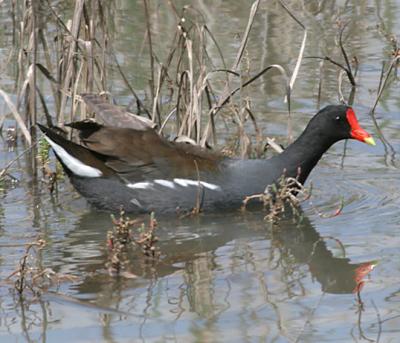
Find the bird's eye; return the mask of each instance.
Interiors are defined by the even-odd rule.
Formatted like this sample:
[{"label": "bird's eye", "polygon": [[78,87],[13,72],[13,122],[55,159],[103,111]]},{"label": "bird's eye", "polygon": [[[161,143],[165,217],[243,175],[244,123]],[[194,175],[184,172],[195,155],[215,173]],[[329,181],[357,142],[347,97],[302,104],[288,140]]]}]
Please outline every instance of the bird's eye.
[{"label": "bird's eye", "polygon": [[334,119],[337,121],[340,121],[340,116],[338,116]]}]

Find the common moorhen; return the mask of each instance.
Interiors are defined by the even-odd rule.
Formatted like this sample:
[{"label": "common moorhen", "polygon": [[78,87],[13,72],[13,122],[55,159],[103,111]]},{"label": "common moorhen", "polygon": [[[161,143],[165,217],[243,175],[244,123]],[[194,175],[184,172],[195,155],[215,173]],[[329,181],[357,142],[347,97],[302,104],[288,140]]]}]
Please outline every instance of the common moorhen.
[{"label": "common moorhen", "polygon": [[101,209],[116,211],[122,207],[129,212],[174,212],[178,210],[187,211],[199,205],[205,210],[215,210],[240,206],[245,196],[264,192],[265,188],[278,180],[283,174],[288,177],[296,177],[303,184],[311,171],[325,152],[336,142],[345,139],[354,139],[373,145],[375,140],[359,124],[352,108],[344,105],[330,106],[321,110],[313,117],[300,137],[279,155],[266,160],[260,159],[245,160],[229,158],[188,144],[171,142],[160,136],[151,127],[138,129],[109,126],[86,121],[69,124],[80,132],[81,145],[66,139],[52,129],[39,125],[76,189],[92,204]]}]

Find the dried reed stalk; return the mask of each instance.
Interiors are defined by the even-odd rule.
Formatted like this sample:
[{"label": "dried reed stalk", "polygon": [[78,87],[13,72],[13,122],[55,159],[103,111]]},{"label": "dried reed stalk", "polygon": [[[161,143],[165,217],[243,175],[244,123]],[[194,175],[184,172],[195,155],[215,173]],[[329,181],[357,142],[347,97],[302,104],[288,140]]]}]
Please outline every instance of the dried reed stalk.
[{"label": "dried reed stalk", "polygon": [[60,109],[57,116],[57,123],[60,127],[64,125],[64,113],[66,105],[68,95],[70,95],[70,86],[74,71],[74,62],[76,51],[77,45],[77,41],[79,33],[81,23],[82,11],[83,13],[84,0],[76,0],[74,14],[72,21],[71,28],[71,37],[69,37],[69,47],[68,52],[66,58],[63,62],[66,71],[62,81],[60,85],[61,92],[61,96]]}]

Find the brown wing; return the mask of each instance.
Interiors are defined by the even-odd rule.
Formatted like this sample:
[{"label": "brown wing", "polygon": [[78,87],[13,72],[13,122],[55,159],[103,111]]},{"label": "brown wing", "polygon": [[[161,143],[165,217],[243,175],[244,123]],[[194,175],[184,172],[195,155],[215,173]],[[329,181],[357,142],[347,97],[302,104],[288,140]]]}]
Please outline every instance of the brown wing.
[{"label": "brown wing", "polygon": [[155,124],[150,120],[128,112],[122,109],[121,107],[111,104],[105,100],[102,96],[94,94],[81,94],[81,96],[88,108],[89,112],[94,112],[96,116],[96,120],[106,126],[118,127],[123,128],[130,128],[138,130],[146,130],[150,128],[154,128]]},{"label": "brown wing", "polygon": [[105,164],[112,169],[121,174],[128,180],[135,180],[134,181],[158,178],[197,178],[198,172],[202,173],[210,171],[214,171],[218,170],[219,162],[225,158],[223,156],[188,144],[170,142],[159,136],[153,129],[141,130],[136,130],[128,128],[105,127],[98,124],[81,122],[70,126],[80,130],[81,134],[81,143],[89,149],[106,157]]}]

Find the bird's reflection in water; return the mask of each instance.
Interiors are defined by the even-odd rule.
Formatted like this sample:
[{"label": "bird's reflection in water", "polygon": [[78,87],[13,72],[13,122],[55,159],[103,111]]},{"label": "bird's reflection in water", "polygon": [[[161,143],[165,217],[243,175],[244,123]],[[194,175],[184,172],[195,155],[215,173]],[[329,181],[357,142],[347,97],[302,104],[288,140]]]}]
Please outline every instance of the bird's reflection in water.
[{"label": "bird's reflection in water", "polygon": [[327,248],[327,241],[333,238],[322,238],[306,216],[301,223],[284,225],[274,231],[272,238],[275,242],[279,242],[280,248],[295,258],[295,264],[306,264],[311,274],[321,285],[321,290],[326,293],[339,294],[354,293],[361,290],[364,283],[364,278],[376,266],[376,261],[369,261],[362,263],[351,263],[350,258],[340,257],[335,257],[331,250]]},{"label": "bird's reflection in water", "polygon": [[[146,261],[138,249],[125,265],[126,270],[138,277],[131,279],[110,277],[107,273],[105,266],[107,259],[106,230],[112,226],[108,215],[89,213],[83,216],[71,234],[70,244],[75,247],[63,251],[64,259],[70,259],[72,254],[86,249],[81,246],[96,229],[103,231],[95,237],[104,237],[104,241],[99,241],[97,246],[93,248],[104,252],[88,263],[75,255],[74,260],[87,277],[77,287],[78,292],[84,294],[97,294],[96,298],[103,300],[102,306],[116,307],[114,302],[125,298],[122,294],[135,290],[161,286],[163,281],[172,283],[181,290],[179,297],[186,297],[194,311],[214,302],[213,298],[241,275],[248,275],[249,269],[265,276],[274,271],[281,275],[279,282],[287,283],[280,288],[292,289],[297,282],[304,291],[305,286],[302,281],[310,276],[320,284],[323,292],[337,294],[353,293],[361,289],[366,275],[372,270],[376,262],[351,263],[350,259],[343,257],[336,257],[327,246],[327,240],[322,238],[308,218],[304,215],[300,223],[292,218],[283,220],[277,225],[271,226],[263,220],[263,214],[253,212],[245,214],[235,212],[222,215],[203,215],[182,220],[174,219],[160,219],[158,233],[160,240],[158,244],[161,254],[159,261],[153,262]],[[274,282],[265,277],[263,283]]]}]

